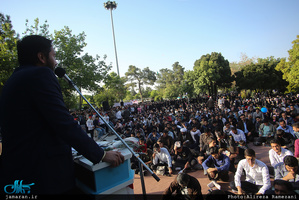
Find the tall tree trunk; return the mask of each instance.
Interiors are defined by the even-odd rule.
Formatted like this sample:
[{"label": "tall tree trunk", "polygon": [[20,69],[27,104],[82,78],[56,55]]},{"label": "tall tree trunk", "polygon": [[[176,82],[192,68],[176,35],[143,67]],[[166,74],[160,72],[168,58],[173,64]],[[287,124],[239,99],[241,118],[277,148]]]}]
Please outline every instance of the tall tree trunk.
[{"label": "tall tree trunk", "polygon": [[[79,108],[80,112],[82,108],[82,98],[80,94],[79,96]],[[80,90],[81,93],[81,86],[79,90]]]},{"label": "tall tree trunk", "polygon": [[140,96],[143,103],[143,97],[141,87],[141,85],[139,81],[138,85]]}]

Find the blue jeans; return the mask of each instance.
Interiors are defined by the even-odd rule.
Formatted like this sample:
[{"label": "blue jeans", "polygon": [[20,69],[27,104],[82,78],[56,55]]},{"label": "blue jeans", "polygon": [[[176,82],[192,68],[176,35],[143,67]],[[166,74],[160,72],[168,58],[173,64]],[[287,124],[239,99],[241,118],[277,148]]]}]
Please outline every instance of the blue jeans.
[{"label": "blue jeans", "polygon": [[106,134],[106,132],[104,128],[100,127],[99,128],[95,128],[96,132],[97,130],[98,138],[99,138],[105,134]]}]

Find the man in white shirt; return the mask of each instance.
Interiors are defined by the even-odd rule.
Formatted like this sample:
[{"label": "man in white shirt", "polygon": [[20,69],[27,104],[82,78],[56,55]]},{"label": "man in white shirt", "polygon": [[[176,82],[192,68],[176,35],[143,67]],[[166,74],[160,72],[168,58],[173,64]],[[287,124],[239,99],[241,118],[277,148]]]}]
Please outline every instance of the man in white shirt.
[{"label": "man in white shirt", "polygon": [[172,160],[170,155],[167,149],[163,147],[161,149],[159,145],[160,144],[155,143],[154,146],[154,152],[152,156],[153,158],[153,168],[154,172],[156,170],[158,166],[165,166],[165,173],[162,175],[170,176],[171,173],[172,175]]},{"label": "man in white shirt", "polygon": [[274,139],[270,141],[270,144],[272,149],[270,150],[269,151],[269,156],[270,162],[273,168],[274,167],[278,164],[278,163],[283,162],[284,157],[288,155],[292,155],[293,157],[293,153],[290,151],[286,149],[282,148],[280,143],[279,140],[275,139]]},{"label": "man in white shirt", "polygon": [[230,133],[228,134],[232,135],[232,136],[234,139],[235,143],[236,143],[238,144],[242,139],[245,143],[246,141],[246,137],[243,131],[239,129],[235,128],[237,127],[232,127]]},{"label": "man in white shirt", "polygon": [[90,136],[93,140],[94,138],[94,126],[92,118],[92,115],[89,115],[88,120],[86,122],[87,129],[87,133],[91,135]]},{"label": "man in white shirt", "polygon": [[224,104],[225,100],[223,96],[219,98],[218,101],[218,106],[220,110],[223,110],[224,108]]},{"label": "man in white shirt", "polygon": [[288,155],[287,157],[286,155],[282,163],[277,164],[275,167],[275,180],[282,180],[290,182],[292,185],[294,190],[299,190],[299,176],[298,159],[293,156]]},{"label": "man in white shirt", "polygon": [[[234,182],[233,180],[230,184],[231,189],[239,191],[236,193],[241,194],[254,194],[258,195],[260,194],[264,194],[266,190],[270,188],[271,186],[268,168],[265,163],[257,159],[256,160],[255,151],[252,149],[246,149],[245,152],[245,159],[241,160],[238,165],[237,170],[234,177]],[[246,177],[245,181],[241,181],[241,177],[243,170],[245,171]]]},{"label": "man in white shirt", "polygon": [[272,139],[270,142],[271,148],[271,150],[269,150],[269,158],[271,166],[268,166],[269,172],[269,174],[274,176],[274,169],[277,164],[283,162],[284,157],[288,155],[292,155],[294,154],[290,151],[281,147],[281,145],[280,141],[276,139]]},{"label": "man in white shirt", "polygon": [[120,107],[115,115],[117,117],[115,118],[119,120],[122,119],[122,113]]}]

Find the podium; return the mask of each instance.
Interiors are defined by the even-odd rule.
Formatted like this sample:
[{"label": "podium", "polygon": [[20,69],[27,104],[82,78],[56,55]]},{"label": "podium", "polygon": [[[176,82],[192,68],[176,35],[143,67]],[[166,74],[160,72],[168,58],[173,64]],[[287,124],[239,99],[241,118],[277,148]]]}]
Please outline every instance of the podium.
[{"label": "podium", "polygon": [[108,163],[104,162],[101,162],[97,164],[93,164],[92,162],[87,159],[83,157],[74,161],[75,165],[75,169],[76,183],[77,187],[81,189],[84,193],[94,195],[103,195],[116,194],[120,195],[125,194],[134,194],[133,189],[134,176],[134,172],[131,168],[130,158],[132,157],[131,152],[127,149],[123,149],[118,151],[120,151],[124,157],[124,163],[116,167],[110,167]]}]

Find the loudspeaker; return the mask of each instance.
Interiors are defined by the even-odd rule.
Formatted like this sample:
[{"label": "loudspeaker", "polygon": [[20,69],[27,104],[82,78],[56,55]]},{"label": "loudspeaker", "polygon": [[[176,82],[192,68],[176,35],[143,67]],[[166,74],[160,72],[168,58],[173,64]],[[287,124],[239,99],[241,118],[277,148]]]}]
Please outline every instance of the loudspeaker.
[{"label": "loudspeaker", "polygon": [[102,104],[104,111],[108,111],[110,109],[108,101],[103,101]]},{"label": "loudspeaker", "polygon": [[122,100],[120,103],[121,106],[124,106],[124,102]]}]

